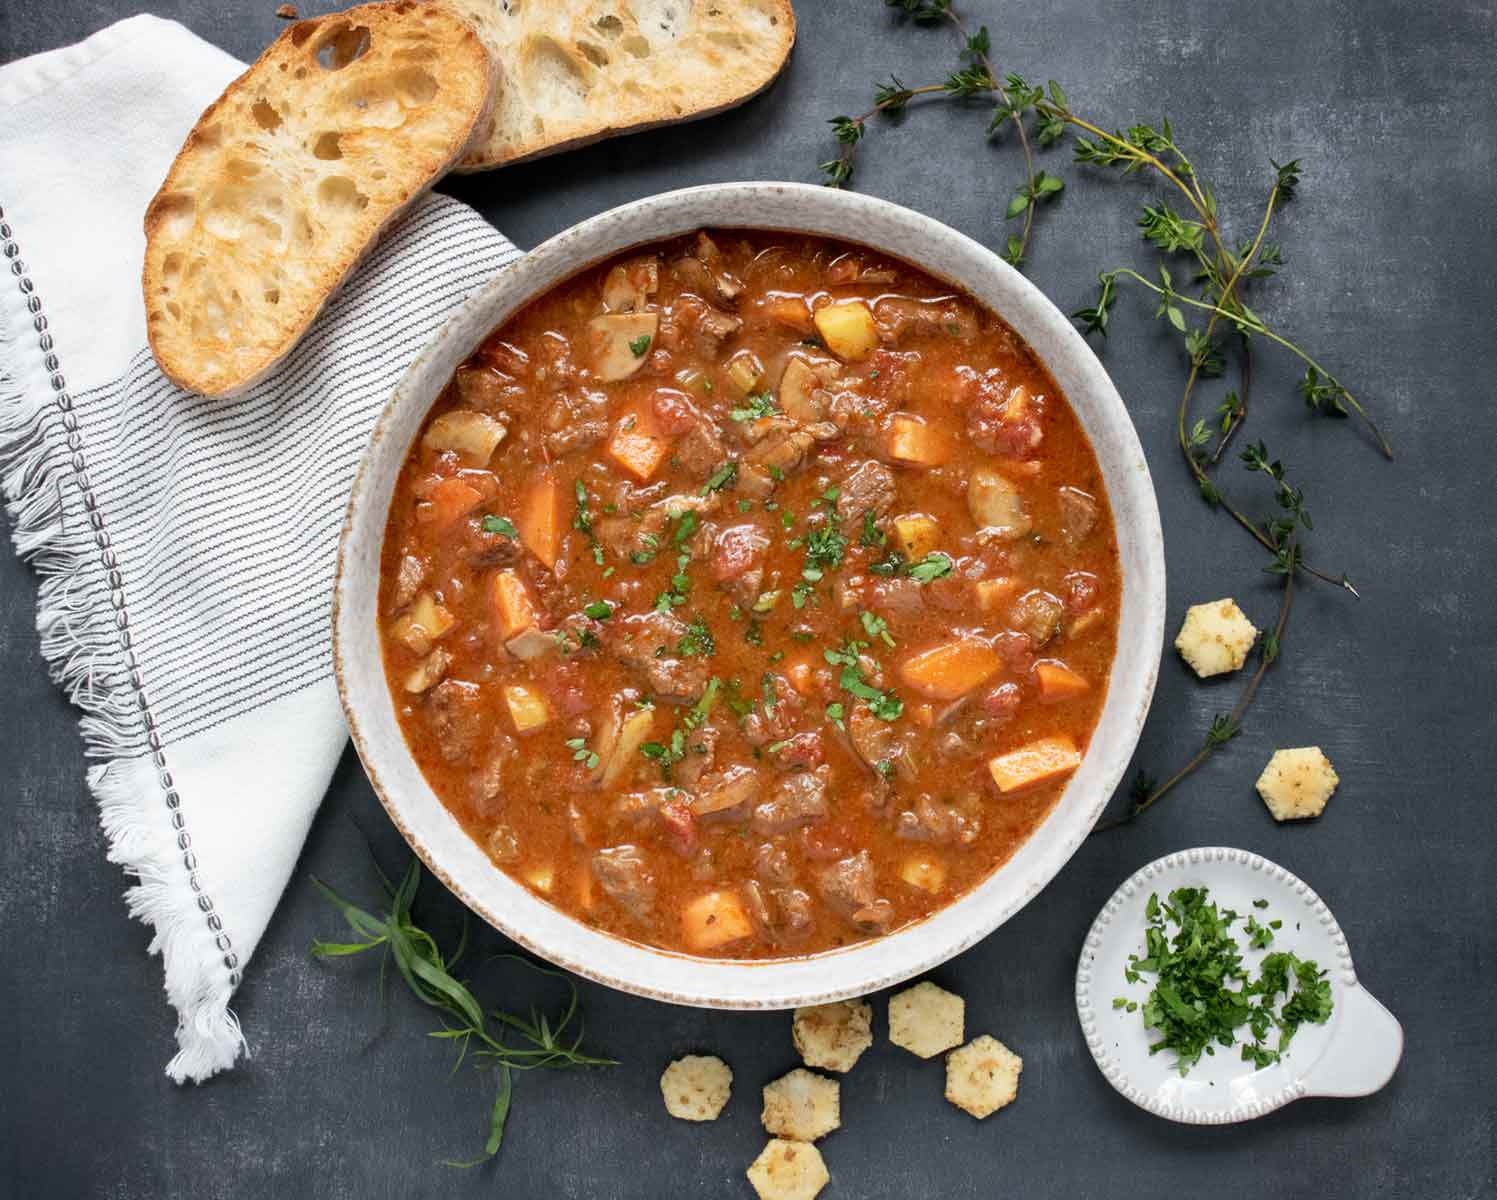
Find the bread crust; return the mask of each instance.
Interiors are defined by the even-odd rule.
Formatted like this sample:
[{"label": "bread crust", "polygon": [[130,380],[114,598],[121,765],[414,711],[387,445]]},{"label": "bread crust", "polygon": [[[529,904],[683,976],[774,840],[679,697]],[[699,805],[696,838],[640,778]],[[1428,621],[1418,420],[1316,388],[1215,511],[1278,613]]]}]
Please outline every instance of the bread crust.
[{"label": "bread crust", "polygon": [[[144,216],[146,243],[142,279],[149,345],[163,373],[180,388],[217,397],[233,396],[258,383],[281,362],[383,233],[461,157],[492,107],[500,65],[462,15],[444,3],[388,0],[294,23],[207,108],[189,133]],[[346,111],[319,111],[318,104],[342,106]]]},{"label": "bread crust", "polygon": [[[507,87],[455,171],[469,173],[528,161],[624,134],[710,117],[743,103],[767,89],[782,72],[795,42],[796,22],[791,0],[680,1],[690,7],[684,29],[673,38],[672,57],[660,63],[650,54],[634,59],[630,39],[646,40],[628,7],[609,0],[571,0],[567,4],[523,6],[516,27],[499,0],[451,0],[478,28],[490,50],[502,61]],[[544,114],[528,83],[534,60],[543,56],[570,72],[586,91],[587,111],[575,116]],[[506,119],[523,115],[543,123],[542,130],[522,135],[502,127]],[[674,97],[689,83],[694,91],[689,105],[681,105]],[[650,7],[646,0],[635,0],[634,10]],[[751,12],[762,19],[751,24],[745,15]],[[606,63],[593,59],[608,54]]]}]

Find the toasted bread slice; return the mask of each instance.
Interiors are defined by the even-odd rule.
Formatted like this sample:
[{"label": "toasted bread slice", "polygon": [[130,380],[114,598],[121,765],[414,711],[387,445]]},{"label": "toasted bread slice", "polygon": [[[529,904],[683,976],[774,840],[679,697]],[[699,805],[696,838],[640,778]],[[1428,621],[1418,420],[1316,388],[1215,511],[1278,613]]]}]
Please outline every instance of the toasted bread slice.
[{"label": "toasted bread slice", "polygon": [[230,395],[258,381],[287,353],[380,233],[462,154],[493,101],[498,66],[470,25],[445,5],[406,1],[369,4],[292,25],[198,120],[147,210],[143,288],[150,346],[163,372],[181,387],[211,395]]},{"label": "toasted bread slice", "polygon": [[473,22],[502,65],[505,80],[492,111],[457,170],[481,170],[564,150],[617,134],[708,116],[746,101],[769,85],[783,68],[795,39],[795,19],[790,0],[553,0],[519,3],[514,0],[448,0]]}]

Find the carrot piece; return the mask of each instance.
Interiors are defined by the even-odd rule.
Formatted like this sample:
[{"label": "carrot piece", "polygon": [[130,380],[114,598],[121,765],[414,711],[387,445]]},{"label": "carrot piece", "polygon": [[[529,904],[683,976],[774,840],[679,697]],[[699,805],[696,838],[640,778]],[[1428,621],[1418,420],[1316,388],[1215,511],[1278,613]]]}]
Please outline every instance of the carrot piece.
[{"label": "carrot piece", "polygon": [[481,493],[458,477],[450,477],[440,481],[432,487],[424,504],[417,511],[430,523],[441,529],[450,528],[480,504],[482,500]]},{"label": "carrot piece", "polygon": [[524,630],[539,627],[540,614],[523,579],[513,570],[507,568],[497,571],[491,581],[491,597],[500,640],[506,642]]},{"label": "carrot piece", "polygon": [[998,755],[989,760],[989,770],[1000,792],[1009,793],[1037,785],[1068,774],[1079,765],[1081,758],[1073,740],[1069,736],[1062,734],[1039,739],[1011,752]]},{"label": "carrot piece", "polygon": [[1057,702],[1073,698],[1087,692],[1091,686],[1086,679],[1059,662],[1047,660],[1036,664],[1034,669],[1037,677],[1041,699],[1046,702]]},{"label": "carrot piece", "polygon": [[681,912],[683,938],[693,950],[704,951],[716,949],[750,936],[755,930],[736,893],[724,890],[707,892],[688,903]]},{"label": "carrot piece", "polygon": [[554,477],[544,473],[530,484],[522,500],[515,522],[522,544],[548,569],[553,569],[560,553],[561,532],[560,505],[560,488]]},{"label": "carrot piece", "polygon": [[621,467],[641,482],[651,479],[671,450],[672,439],[659,428],[648,405],[632,405],[615,424],[607,449],[609,456]]},{"label": "carrot piece", "polygon": [[899,667],[900,676],[907,685],[926,697],[937,700],[952,700],[960,698],[987,680],[1000,669],[999,655],[984,642],[968,638],[959,638],[909,657]]},{"label": "carrot piece", "polygon": [[886,445],[889,457],[898,462],[921,467],[935,467],[945,462],[949,456],[949,447],[945,438],[938,429],[908,414],[896,413],[889,420]]},{"label": "carrot piece", "polygon": [[767,318],[802,333],[811,333],[814,327],[811,313],[803,296],[786,294],[772,295],[763,302],[762,310]]}]

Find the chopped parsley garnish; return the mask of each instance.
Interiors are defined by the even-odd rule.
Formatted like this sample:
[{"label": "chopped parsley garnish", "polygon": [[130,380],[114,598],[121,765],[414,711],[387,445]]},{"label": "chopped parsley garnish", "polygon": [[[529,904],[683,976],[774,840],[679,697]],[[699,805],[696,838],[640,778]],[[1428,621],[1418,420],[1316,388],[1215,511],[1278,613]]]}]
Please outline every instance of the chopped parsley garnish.
[{"label": "chopped parsley garnish", "polygon": [[688,711],[684,718],[684,723],[688,729],[694,730],[701,726],[709,717],[715,704],[723,682],[715,676],[709,680],[700,699]]},{"label": "chopped parsley garnish", "polygon": [[868,683],[863,675],[858,653],[868,647],[868,643],[848,640],[843,648],[824,650],[824,657],[830,665],[842,667],[839,683],[842,688],[854,696],[867,702],[870,711],[880,719],[891,722],[903,715],[904,703],[891,691],[881,691]]},{"label": "chopped parsley garnish", "polygon": [[948,555],[938,552],[931,552],[922,561],[910,565],[907,569],[908,575],[922,585],[949,575],[953,569],[953,561]]},{"label": "chopped parsley garnish", "polygon": [[834,702],[827,705],[825,711],[828,720],[832,722],[839,729],[845,731],[845,706],[840,702]]},{"label": "chopped parsley garnish", "polygon": [[757,619],[751,619],[744,630],[744,641],[750,645],[763,646],[763,636],[761,624]]},{"label": "chopped parsley garnish", "polygon": [[897,644],[889,631],[887,620],[864,609],[860,615],[861,622],[870,639],[882,640],[889,647],[893,647]]},{"label": "chopped parsley garnish", "polygon": [[866,547],[871,547],[884,545],[886,541],[886,534],[878,528],[873,510],[864,511],[860,543]]},{"label": "chopped parsley garnish", "polygon": [[[1302,1023],[1325,1024],[1333,1007],[1329,981],[1317,964],[1285,951],[1265,955],[1255,980],[1242,962],[1242,951],[1231,929],[1240,916],[1230,910],[1219,910],[1204,888],[1179,888],[1170,893],[1166,904],[1152,894],[1146,907],[1145,955],[1131,955],[1124,973],[1130,984],[1152,975],[1156,982],[1141,1008],[1144,1027],[1161,1035],[1149,1051],[1174,1050],[1182,1077],[1205,1054],[1236,1044],[1238,1028],[1247,1026],[1253,1038],[1241,1046],[1241,1059],[1262,1068],[1279,1061]],[[1268,928],[1249,915],[1245,926],[1252,948],[1265,948],[1273,936]],[[1137,1005],[1120,996],[1112,1005],[1133,1012]],[[1270,1047],[1266,1041],[1273,1028],[1280,1030],[1276,1046]]]},{"label": "chopped parsley garnish", "polygon": [[628,346],[632,354],[636,357],[643,357],[648,350],[652,341],[651,335],[645,334],[628,341]]},{"label": "chopped parsley garnish", "polygon": [[608,601],[595,601],[584,606],[583,611],[587,617],[601,621],[611,618],[614,611],[613,607]]},{"label": "chopped parsley garnish", "polygon": [[641,754],[654,761],[660,766],[663,780],[670,781],[672,766],[683,758],[686,750],[684,730],[678,728],[673,731],[668,745],[657,742],[647,742],[640,746]]},{"label": "chopped parsley garnish", "polygon": [[569,739],[565,742],[566,748],[573,750],[573,761],[583,763],[586,768],[590,770],[595,769],[599,764],[599,756],[587,747],[586,739],[582,737]]},{"label": "chopped parsley garnish", "polygon": [[770,476],[776,482],[783,482],[786,477],[784,471],[779,467],[771,464],[767,469]]},{"label": "chopped parsley garnish", "polygon": [[519,535],[517,529],[509,519],[502,516],[490,515],[484,515],[481,525],[484,532],[502,535],[512,539],[517,539]]},{"label": "chopped parsley garnish", "polygon": [[737,502],[737,510],[741,513],[748,513],[753,507],[753,501],[748,499],[739,499]]},{"label": "chopped parsley garnish", "polygon": [[688,625],[686,634],[677,642],[676,652],[680,657],[711,656],[716,652],[716,642],[705,620],[699,617]]},{"label": "chopped parsley garnish", "polygon": [[702,488],[700,494],[705,496],[715,491],[719,491],[732,486],[736,482],[738,471],[738,461],[730,460],[716,470],[708,479]]},{"label": "chopped parsley garnish", "polygon": [[772,393],[764,392],[746,397],[742,407],[731,410],[730,417],[733,421],[740,423],[776,415],[778,411]]},{"label": "chopped parsley garnish", "polygon": [[584,485],[580,479],[575,482],[575,491],[577,510],[573,520],[573,527],[586,535],[590,538],[594,536],[592,516],[590,511],[588,494]]},{"label": "chopped parsley garnish", "polygon": [[895,549],[884,559],[869,565],[868,569],[871,574],[886,578],[898,575],[906,565],[905,555]]}]

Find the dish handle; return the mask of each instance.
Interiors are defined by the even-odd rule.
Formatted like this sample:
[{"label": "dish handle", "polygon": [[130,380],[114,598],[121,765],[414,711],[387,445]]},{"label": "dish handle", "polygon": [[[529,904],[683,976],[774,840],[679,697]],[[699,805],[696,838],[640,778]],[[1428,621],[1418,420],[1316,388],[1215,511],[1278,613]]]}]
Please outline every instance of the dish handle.
[{"label": "dish handle", "polygon": [[1401,1025],[1391,1012],[1359,983],[1355,981],[1343,989],[1338,1000],[1338,1027],[1329,1047],[1301,1080],[1307,1095],[1330,1097],[1356,1097],[1368,1095],[1381,1089],[1391,1078],[1402,1056],[1404,1037]]}]

